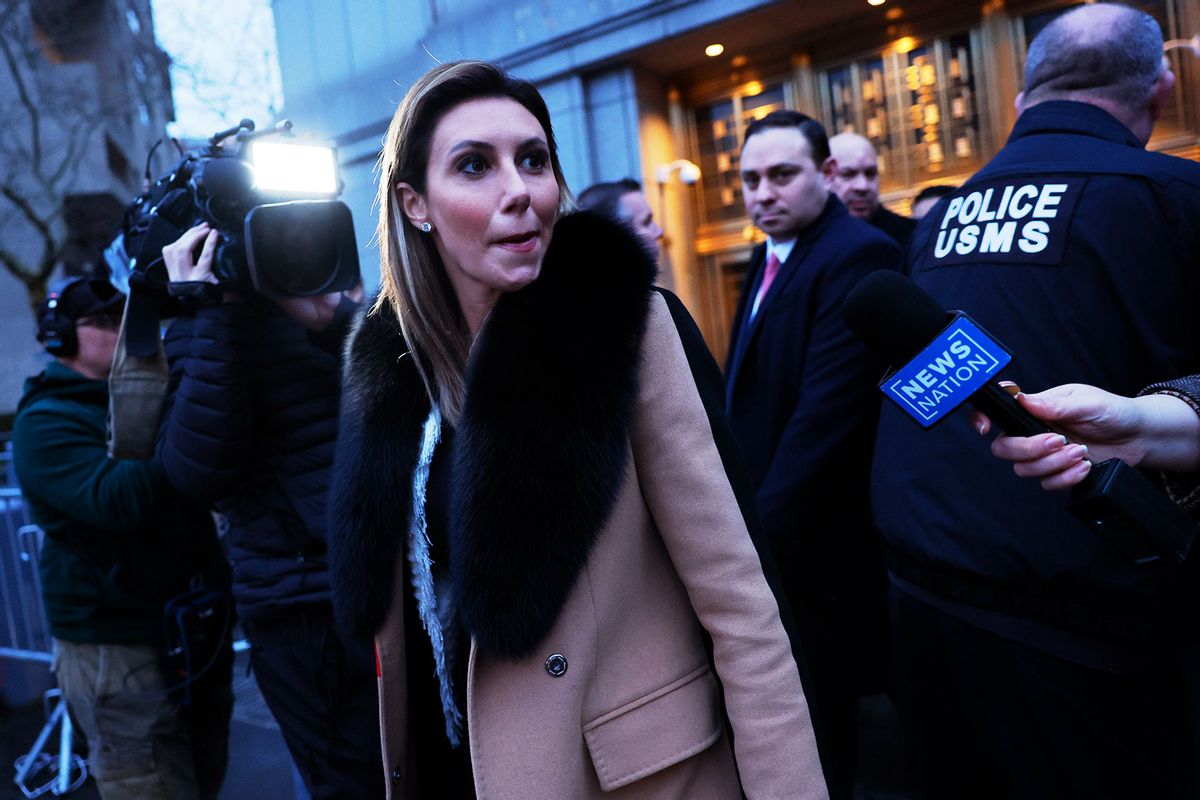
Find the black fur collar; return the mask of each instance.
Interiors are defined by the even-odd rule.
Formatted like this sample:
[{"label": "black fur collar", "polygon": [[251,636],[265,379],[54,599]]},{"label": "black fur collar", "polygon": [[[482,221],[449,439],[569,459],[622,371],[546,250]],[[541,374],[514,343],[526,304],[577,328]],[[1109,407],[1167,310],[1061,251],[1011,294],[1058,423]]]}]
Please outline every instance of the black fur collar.
[{"label": "black fur collar", "polygon": [[[524,290],[504,297],[493,311],[474,347],[467,378],[467,403],[454,440],[455,481],[452,487],[451,563],[462,622],[483,649],[505,657],[529,653],[552,626],[614,504],[626,467],[640,345],[655,268],[636,237],[624,228],[590,214],[578,213],[559,220],[539,279]],[[411,511],[411,479],[429,403],[391,311],[369,316],[353,332],[348,348],[342,416],[330,503],[330,557],[336,613],[343,626],[362,633],[377,631],[391,603],[396,566]]]}]

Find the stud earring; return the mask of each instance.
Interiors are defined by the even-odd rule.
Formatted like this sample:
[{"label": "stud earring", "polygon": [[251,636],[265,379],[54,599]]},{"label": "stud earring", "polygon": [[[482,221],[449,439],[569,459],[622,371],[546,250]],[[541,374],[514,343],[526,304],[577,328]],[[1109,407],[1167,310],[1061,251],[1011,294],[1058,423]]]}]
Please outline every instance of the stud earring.
[{"label": "stud earring", "polygon": [[430,222],[426,221],[420,224],[421,231],[427,234],[433,230],[433,226]]}]

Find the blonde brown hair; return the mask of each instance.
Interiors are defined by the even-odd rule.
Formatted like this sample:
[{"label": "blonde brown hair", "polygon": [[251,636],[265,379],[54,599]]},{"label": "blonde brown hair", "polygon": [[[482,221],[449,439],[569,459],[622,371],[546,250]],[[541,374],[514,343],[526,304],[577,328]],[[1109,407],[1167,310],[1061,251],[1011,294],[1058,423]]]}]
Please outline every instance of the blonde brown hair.
[{"label": "blonde brown hair", "polygon": [[531,82],[511,77],[496,66],[483,61],[459,61],[439,65],[417,80],[406,94],[391,121],[378,165],[379,179],[377,236],[381,254],[381,291],[373,312],[390,303],[400,323],[403,334],[430,398],[452,424],[460,418],[465,397],[465,373],[472,339],[432,237],[417,231],[403,213],[396,186],[403,181],[419,194],[425,194],[429,153],[436,125],[447,112],[464,102],[480,98],[507,97],[520,104],[536,118],[545,133],[553,172],[560,190],[559,214],[571,210],[572,200],[561,169],[546,103]]}]

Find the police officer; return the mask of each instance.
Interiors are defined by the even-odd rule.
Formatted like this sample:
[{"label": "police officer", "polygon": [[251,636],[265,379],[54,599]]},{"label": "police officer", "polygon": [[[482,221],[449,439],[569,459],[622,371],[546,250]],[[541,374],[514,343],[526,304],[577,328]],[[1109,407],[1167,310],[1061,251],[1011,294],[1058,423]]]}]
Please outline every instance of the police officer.
[{"label": "police officer", "polygon": [[[1183,576],[1164,563],[1134,563],[1067,513],[1066,498],[1014,477],[972,429],[965,410],[927,433],[890,406],[882,415],[873,470],[872,505],[889,549],[898,703],[933,798],[1191,797],[1179,654],[1190,633],[1193,610],[1181,600]],[[966,310],[1015,354],[1007,375],[1031,392],[1066,382],[1089,383],[1126,396],[1153,382],[1200,370],[1200,270],[1200,166],[1143,149],[1175,83],[1162,58],[1162,34],[1152,17],[1123,6],[1092,3],[1057,17],[1030,45],[1017,122],[1006,145],[986,167],[931,211],[915,234],[910,256],[913,279],[946,307]]]}]

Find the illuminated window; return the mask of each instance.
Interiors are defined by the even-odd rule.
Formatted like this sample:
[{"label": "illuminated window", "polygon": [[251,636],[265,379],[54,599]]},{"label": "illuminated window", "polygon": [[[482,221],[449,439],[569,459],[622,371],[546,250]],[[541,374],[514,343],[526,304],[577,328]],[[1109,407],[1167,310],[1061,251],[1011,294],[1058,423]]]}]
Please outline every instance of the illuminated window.
[{"label": "illuminated window", "polygon": [[741,219],[745,214],[740,195],[739,154],[745,128],[749,123],[785,106],[785,90],[782,82],[765,85],[757,81],[745,85],[731,96],[700,106],[694,113],[698,161],[702,175],[700,183],[704,218],[708,223]]},{"label": "illuminated window", "polygon": [[889,88],[885,75],[885,65],[882,58],[876,58],[837,67],[826,71],[822,81],[822,102],[825,113],[824,122],[830,135],[845,132],[857,132],[869,139],[877,150],[881,180],[887,182],[894,171],[893,145],[891,139],[892,125],[889,120],[889,109],[894,103],[889,104]]},{"label": "illuminated window", "polygon": [[966,35],[923,42],[907,39],[880,55],[824,69],[819,76],[823,119],[831,133],[854,131],[871,140],[878,154],[882,189],[898,189],[945,175],[960,175],[974,171],[982,162],[981,122],[975,87],[975,61],[970,36]]}]

